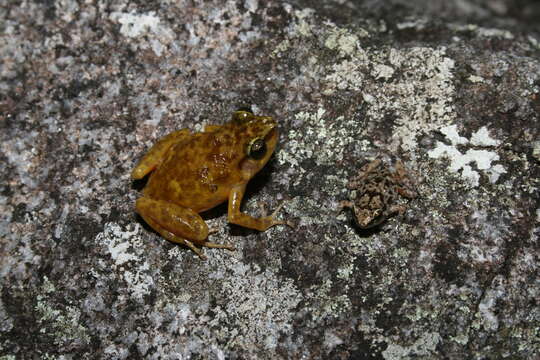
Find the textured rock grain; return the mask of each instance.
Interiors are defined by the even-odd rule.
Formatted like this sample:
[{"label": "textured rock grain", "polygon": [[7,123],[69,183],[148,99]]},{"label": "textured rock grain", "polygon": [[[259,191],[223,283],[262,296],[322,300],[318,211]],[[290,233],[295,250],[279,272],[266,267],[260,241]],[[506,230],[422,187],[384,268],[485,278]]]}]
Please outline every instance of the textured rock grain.
[{"label": "textured rock grain", "polygon": [[[149,3],[85,1],[7,1],[0,11],[0,358],[54,358],[177,359],[181,358],[428,359],[534,359],[540,356],[539,207],[540,30],[530,21],[540,14],[537,3],[523,0],[516,11],[510,1],[461,1],[451,5],[442,1],[377,1],[270,2],[253,0]],[[202,262],[187,249],[164,241],[136,217],[132,209],[140,187],[128,178],[135,163],[157,138],[180,127],[201,130],[204,124],[223,123],[234,109],[246,106],[280,120],[281,140],[274,158],[250,185],[244,209],[256,214],[259,200],[274,206],[289,198],[282,215],[299,222],[295,230],[277,226],[262,234],[227,225],[224,206],[207,213],[208,224],[221,229],[211,239],[237,245],[236,253],[207,249],[208,261]],[[349,195],[345,185],[363,164],[377,156],[400,159],[417,174],[419,198],[411,201],[404,216],[391,219],[378,229],[364,231],[355,228],[350,214],[336,212],[337,204]]]}]

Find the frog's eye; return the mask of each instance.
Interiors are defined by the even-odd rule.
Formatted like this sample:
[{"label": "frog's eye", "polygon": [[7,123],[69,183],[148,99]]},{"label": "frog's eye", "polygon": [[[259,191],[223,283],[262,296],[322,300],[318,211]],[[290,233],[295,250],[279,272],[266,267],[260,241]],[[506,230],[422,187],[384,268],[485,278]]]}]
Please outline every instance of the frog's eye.
[{"label": "frog's eye", "polygon": [[253,113],[250,111],[241,109],[236,111],[235,111],[232,116],[232,118],[234,121],[243,122],[253,117]]},{"label": "frog's eye", "polygon": [[262,159],[265,155],[267,150],[265,141],[261,138],[255,138],[248,144],[247,153],[248,157],[249,157],[256,160]]}]

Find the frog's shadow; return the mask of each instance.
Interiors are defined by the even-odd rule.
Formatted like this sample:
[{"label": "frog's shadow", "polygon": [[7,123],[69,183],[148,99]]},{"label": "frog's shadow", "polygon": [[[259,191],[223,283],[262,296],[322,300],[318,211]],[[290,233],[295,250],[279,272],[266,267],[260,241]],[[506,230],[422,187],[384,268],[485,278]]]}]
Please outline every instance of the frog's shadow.
[{"label": "frog's shadow", "polygon": [[347,214],[347,218],[348,218],[347,222],[357,235],[361,237],[369,237],[378,233],[386,231],[384,229],[384,223],[378,225],[370,228],[361,228],[357,223],[353,215],[349,214]]},{"label": "frog's shadow", "polygon": [[149,175],[147,175],[143,177],[144,178],[133,180],[131,182],[131,189],[134,190],[135,190],[140,193],[144,188],[149,178]]}]

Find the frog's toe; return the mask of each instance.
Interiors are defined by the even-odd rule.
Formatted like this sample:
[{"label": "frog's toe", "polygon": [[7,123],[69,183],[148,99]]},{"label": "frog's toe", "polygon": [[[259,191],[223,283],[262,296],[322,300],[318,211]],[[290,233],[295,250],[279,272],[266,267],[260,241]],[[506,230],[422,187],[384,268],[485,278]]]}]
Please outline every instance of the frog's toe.
[{"label": "frog's toe", "polygon": [[233,245],[227,244],[222,244],[212,243],[207,241],[200,245],[210,248],[215,248],[226,249],[230,251],[235,251],[236,249]]},{"label": "frog's toe", "polygon": [[[278,213],[286,203],[286,200],[283,200],[268,218],[270,218],[272,222],[272,226],[277,225],[286,225],[292,228],[295,228],[296,226],[294,222],[289,220],[280,220],[276,219]],[[264,210],[263,215],[265,212]]]},{"label": "frog's toe", "polygon": [[213,228],[209,228],[208,233],[208,235],[211,235],[216,233],[219,232],[219,228],[215,227],[211,227]]},{"label": "frog's toe", "polygon": [[196,247],[192,242],[188,240],[184,240],[185,245],[186,245],[199,256],[201,260],[207,260],[207,257],[203,254],[202,250]]},{"label": "frog's toe", "polygon": [[294,221],[288,220],[280,221],[282,220],[275,220],[275,225],[285,225],[293,229],[296,228],[296,223]]}]

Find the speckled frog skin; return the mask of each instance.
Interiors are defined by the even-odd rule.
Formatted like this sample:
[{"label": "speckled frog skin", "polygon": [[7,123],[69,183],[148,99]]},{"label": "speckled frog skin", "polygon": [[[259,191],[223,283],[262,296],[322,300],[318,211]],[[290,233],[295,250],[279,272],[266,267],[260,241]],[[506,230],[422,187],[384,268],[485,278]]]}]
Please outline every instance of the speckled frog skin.
[{"label": "speckled frog skin", "polygon": [[403,214],[407,208],[403,205],[399,205],[395,204],[400,195],[406,198],[411,199],[417,197],[417,193],[412,187],[412,181],[401,161],[397,161],[395,165],[395,171],[392,171],[385,166],[380,159],[376,159],[361,168],[357,176],[348,183],[347,187],[356,191],[357,195],[355,201],[342,201],[340,205],[340,209],[347,208],[351,208],[354,213],[356,222],[359,227],[363,229],[371,228],[379,225],[391,216],[397,213]]},{"label": "speckled frog skin", "polygon": [[188,246],[204,260],[205,257],[197,246],[234,250],[233,245],[212,243],[206,240],[211,232],[199,213],[212,208],[228,199],[228,221],[241,226],[263,231],[274,225],[289,223],[273,218],[279,208],[271,215],[260,218],[255,218],[240,211],[241,202],[248,182],[269,160],[276,146],[278,138],[277,125],[273,118],[264,116],[256,116],[246,111],[238,111],[233,114],[231,121],[223,125],[207,125],[202,133],[191,133],[187,128],[169,134],[156,143],[133,170],[131,175],[133,179],[140,179],[150,173],[150,177],[143,191],[143,197],[136,200],[136,210],[151,227],[168,240]]}]

